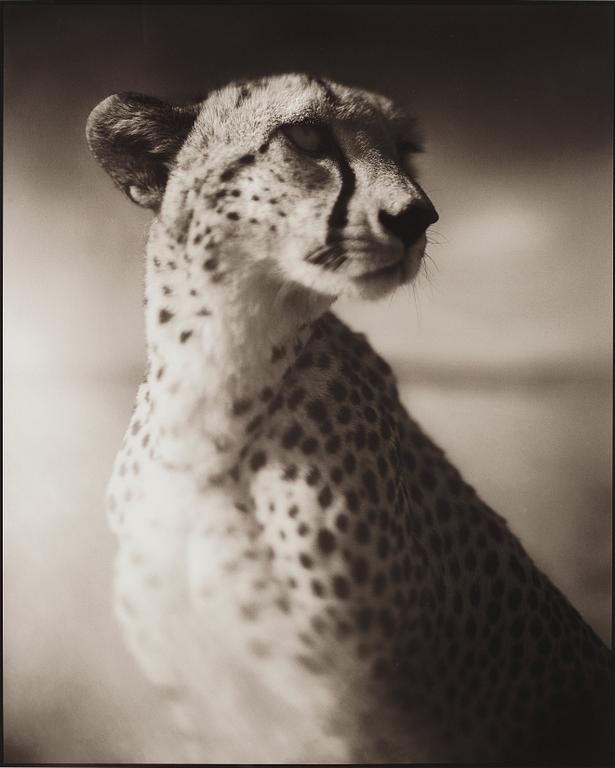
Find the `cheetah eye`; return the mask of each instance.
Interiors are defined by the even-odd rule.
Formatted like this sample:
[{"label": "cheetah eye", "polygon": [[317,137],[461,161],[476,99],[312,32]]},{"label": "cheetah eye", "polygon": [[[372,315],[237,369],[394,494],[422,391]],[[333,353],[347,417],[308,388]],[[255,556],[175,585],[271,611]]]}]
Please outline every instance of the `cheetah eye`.
[{"label": "cheetah eye", "polygon": [[408,176],[416,176],[415,156],[421,152],[422,152],[422,148],[418,143],[410,142],[405,142],[399,146],[399,165]]},{"label": "cheetah eye", "polygon": [[325,126],[312,123],[297,123],[281,127],[282,131],[297,149],[308,155],[315,157],[320,157],[326,153],[331,144],[331,139],[328,130]]}]

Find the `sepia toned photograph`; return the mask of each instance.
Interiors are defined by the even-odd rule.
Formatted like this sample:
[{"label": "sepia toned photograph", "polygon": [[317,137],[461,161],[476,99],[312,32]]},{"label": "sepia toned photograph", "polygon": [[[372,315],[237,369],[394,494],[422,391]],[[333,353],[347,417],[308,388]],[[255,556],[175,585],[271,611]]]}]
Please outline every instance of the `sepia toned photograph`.
[{"label": "sepia toned photograph", "polygon": [[612,584],[613,6],[609,3],[192,4],[2,3],[4,45],[3,108],[4,333],[3,764],[425,764],[609,766],[613,761]]}]

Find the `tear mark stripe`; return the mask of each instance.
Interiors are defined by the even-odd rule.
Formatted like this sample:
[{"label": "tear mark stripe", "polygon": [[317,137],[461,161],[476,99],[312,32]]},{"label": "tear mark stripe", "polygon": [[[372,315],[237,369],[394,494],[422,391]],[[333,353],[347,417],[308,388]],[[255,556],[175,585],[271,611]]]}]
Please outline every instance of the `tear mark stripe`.
[{"label": "tear mark stripe", "polygon": [[356,177],[342,150],[338,147],[333,159],[339,171],[341,180],[341,185],[339,193],[332,210],[327,223],[327,235],[326,242],[329,243],[339,238],[338,231],[343,229],[347,223],[348,219],[348,206],[356,188]]}]

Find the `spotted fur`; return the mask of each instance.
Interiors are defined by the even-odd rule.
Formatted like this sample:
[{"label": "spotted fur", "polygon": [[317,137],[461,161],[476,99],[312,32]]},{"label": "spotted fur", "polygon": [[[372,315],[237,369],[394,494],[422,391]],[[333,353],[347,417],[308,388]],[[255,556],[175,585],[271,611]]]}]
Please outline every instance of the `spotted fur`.
[{"label": "spotted fur", "polygon": [[417,145],[412,124],[384,97],[298,74],[229,85],[192,108],[174,108],[132,93],[109,97],[91,115],[87,133],[93,151],[120,189],[155,212],[147,249],[146,314],[148,368],[108,491],[109,520],[119,540],[115,602],[129,646],[149,678],[168,693],[189,746],[186,760],[264,762],[602,760],[609,750],[610,653],[561,594],[534,565],[502,518],[486,506],[402,407],[391,367],[328,310],[339,294],[375,298],[416,275],[435,211],[414,177],[406,149]]}]

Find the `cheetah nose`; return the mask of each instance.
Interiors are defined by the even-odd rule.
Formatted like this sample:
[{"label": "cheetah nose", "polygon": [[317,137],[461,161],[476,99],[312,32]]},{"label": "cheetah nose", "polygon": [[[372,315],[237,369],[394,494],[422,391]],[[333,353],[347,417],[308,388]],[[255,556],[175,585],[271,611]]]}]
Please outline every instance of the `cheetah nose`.
[{"label": "cheetah nose", "polygon": [[392,215],[381,209],[378,218],[383,228],[399,238],[405,247],[409,247],[417,241],[429,226],[437,221],[439,217],[429,198],[423,196],[414,200],[399,213]]}]

